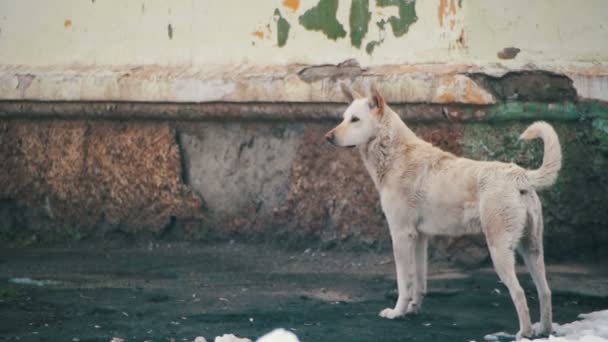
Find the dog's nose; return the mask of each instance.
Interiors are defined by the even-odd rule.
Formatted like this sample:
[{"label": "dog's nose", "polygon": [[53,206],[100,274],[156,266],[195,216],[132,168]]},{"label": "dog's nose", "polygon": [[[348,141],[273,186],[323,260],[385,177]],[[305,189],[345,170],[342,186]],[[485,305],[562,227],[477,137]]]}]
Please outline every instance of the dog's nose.
[{"label": "dog's nose", "polygon": [[334,139],[334,135],[333,131],[328,132],[325,136],[325,138],[328,142],[332,143]]}]

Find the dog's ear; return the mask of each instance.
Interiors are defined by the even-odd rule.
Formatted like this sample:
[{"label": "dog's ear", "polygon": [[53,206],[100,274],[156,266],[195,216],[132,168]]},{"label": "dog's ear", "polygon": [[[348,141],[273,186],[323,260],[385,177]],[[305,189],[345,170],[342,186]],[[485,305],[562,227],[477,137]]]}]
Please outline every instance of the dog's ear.
[{"label": "dog's ear", "polygon": [[358,98],[362,98],[362,96],[345,83],[340,83],[340,87],[345,97],[347,98],[348,102],[351,102]]},{"label": "dog's ear", "polygon": [[383,97],[380,93],[375,83],[372,83],[370,87],[371,97],[369,103],[370,101],[370,108],[373,109],[377,109],[377,113],[381,115],[382,114],[384,113],[385,105],[385,101]]}]

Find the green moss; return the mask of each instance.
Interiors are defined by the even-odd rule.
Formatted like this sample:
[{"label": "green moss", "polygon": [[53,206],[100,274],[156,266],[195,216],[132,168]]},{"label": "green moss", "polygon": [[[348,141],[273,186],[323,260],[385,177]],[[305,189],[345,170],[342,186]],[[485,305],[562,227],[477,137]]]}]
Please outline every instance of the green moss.
[{"label": "green moss", "polygon": [[351,44],[356,47],[360,48],[363,39],[368,31],[369,22],[371,18],[371,13],[369,10],[369,0],[353,0],[351,4],[349,21],[350,27],[350,32]]},{"label": "green moss", "polygon": [[[573,250],[584,250],[588,256],[600,255],[608,242],[608,234],[602,229],[596,229],[608,220],[608,211],[604,209],[608,197],[605,190],[608,186],[608,157],[597,149],[598,141],[597,134],[603,134],[608,141],[608,120],[597,119],[592,122],[586,121],[555,121],[551,122],[559,137],[563,156],[562,168],[556,183],[548,189],[539,193],[542,199],[545,222],[545,244],[547,256],[555,259],[577,257]],[[464,125],[463,144],[463,154],[467,157],[478,160],[496,160],[506,162],[512,162],[529,169],[536,169],[541,165],[543,156],[543,145],[541,139],[529,142],[518,141],[518,137],[530,123],[514,122],[472,123]]]},{"label": "green moss", "polygon": [[278,45],[279,47],[283,47],[286,43],[287,42],[291,24],[284,18],[282,16],[279,10],[280,9],[275,9],[275,13],[274,11],[275,16],[278,16],[277,25],[277,39]]},{"label": "green moss", "polygon": [[299,17],[299,23],[308,30],[319,31],[323,32],[328,38],[335,40],[346,36],[346,32],[343,27],[337,19],[336,16],[338,5],[338,0],[320,0],[318,4],[304,13],[304,14]]},{"label": "green moss", "polygon": [[523,120],[547,120],[576,121],[585,118],[608,118],[608,108],[605,104],[594,101],[582,101],[578,103],[567,102],[559,103],[524,102],[511,101],[494,105],[486,119],[490,121]]},{"label": "green moss", "polygon": [[417,17],[415,9],[415,0],[377,0],[377,6],[382,7],[395,6],[399,6],[399,17],[392,16],[387,20],[391,26],[393,33],[396,37],[400,37],[407,33],[411,25],[417,21]]},{"label": "green moss", "polygon": [[22,294],[19,291],[14,288],[10,287],[0,287],[0,298],[5,299],[9,299],[18,297]]},{"label": "green moss", "polygon": [[598,145],[599,149],[608,154],[608,119],[596,119],[592,121],[593,135],[598,141]]},{"label": "green moss", "polygon": [[585,101],[587,102],[581,103],[586,106],[586,111],[589,117],[598,118],[608,119],[608,104],[598,101]]}]

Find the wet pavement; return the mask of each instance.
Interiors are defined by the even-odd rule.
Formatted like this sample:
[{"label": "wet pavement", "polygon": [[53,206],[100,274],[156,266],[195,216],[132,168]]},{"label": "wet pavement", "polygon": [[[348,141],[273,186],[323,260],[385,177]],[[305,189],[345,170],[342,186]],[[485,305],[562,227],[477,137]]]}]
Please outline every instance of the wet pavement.
[{"label": "wet pavement", "polygon": [[[139,246],[80,244],[69,247],[10,249],[0,248],[0,341],[109,341],[116,337],[129,341],[193,341],[198,335],[209,339],[227,333],[254,339],[279,326],[292,331],[303,341],[483,341],[483,335],[500,331],[515,333],[517,329],[516,315],[507,291],[489,267],[467,272],[438,262],[430,266],[429,294],[425,300],[421,314],[396,321],[380,319],[377,312],[394,304],[396,286],[391,254],[369,253],[303,251],[289,252],[267,245],[163,243],[151,243]],[[597,265],[549,265],[549,280],[554,296],[554,319],[561,323],[575,320],[578,314],[608,308],[608,267]],[[521,272],[520,279],[525,289],[534,321],[538,321],[538,299],[529,276]]]}]

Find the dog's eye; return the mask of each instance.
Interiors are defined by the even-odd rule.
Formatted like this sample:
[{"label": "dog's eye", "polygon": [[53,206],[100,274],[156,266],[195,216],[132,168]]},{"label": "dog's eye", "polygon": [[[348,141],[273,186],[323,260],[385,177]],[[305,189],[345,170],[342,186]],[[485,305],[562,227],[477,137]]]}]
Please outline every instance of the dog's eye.
[{"label": "dog's eye", "polygon": [[352,123],[360,121],[361,120],[357,117],[354,117],[354,115],[351,119],[351,123]]}]

